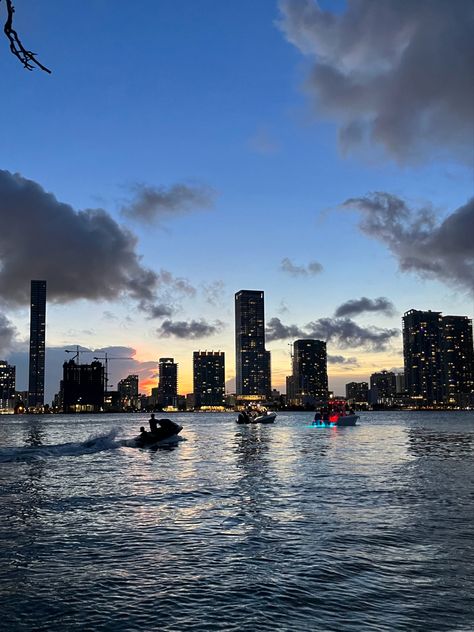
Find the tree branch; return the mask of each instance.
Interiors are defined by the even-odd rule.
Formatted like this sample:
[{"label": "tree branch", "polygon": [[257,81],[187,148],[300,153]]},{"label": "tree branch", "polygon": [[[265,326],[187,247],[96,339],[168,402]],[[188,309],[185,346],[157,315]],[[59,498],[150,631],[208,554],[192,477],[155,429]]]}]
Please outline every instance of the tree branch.
[{"label": "tree branch", "polygon": [[25,49],[19,37],[17,32],[13,27],[13,17],[15,10],[12,0],[5,0],[7,9],[7,18],[4,27],[4,32],[10,43],[10,50],[14,56],[16,56],[27,70],[33,70],[35,66],[50,74],[52,72],[36,59],[36,53]]}]

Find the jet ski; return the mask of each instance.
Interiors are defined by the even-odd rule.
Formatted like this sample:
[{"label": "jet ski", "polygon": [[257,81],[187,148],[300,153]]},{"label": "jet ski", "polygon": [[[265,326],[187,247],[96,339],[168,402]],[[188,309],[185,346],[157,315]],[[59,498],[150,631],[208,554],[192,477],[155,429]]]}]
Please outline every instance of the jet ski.
[{"label": "jet ski", "polygon": [[143,431],[135,439],[136,447],[156,447],[170,445],[176,443],[182,439],[178,436],[183,428],[182,426],[168,419],[157,420],[159,427],[155,432]]}]

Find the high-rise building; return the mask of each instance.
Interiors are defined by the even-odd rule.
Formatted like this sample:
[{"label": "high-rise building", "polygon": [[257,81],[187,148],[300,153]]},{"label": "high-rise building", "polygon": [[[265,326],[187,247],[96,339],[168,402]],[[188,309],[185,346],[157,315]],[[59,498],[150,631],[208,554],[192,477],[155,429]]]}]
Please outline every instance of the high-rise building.
[{"label": "high-rise building", "polygon": [[157,405],[163,408],[166,407],[177,407],[177,396],[178,382],[177,375],[178,365],[174,362],[174,358],[160,358],[158,365],[158,375],[159,373],[158,390]]},{"label": "high-rise building", "polygon": [[31,280],[30,339],[29,368],[29,388],[28,405],[34,408],[44,406],[44,384],[45,362],[45,342],[46,320],[46,281],[38,280]]},{"label": "high-rise building", "polygon": [[6,361],[0,360],[0,410],[13,407],[13,401],[15,397],[16,381],[16,367],[8,364]]},{"label": "high-rise building", "polygon": [[210,407],[223,407],[225,403],[225,357],[224,352],[202,351],[193,352],[193,380],[194,402],[195,408]]},{"label": "high-rise building", "polygon": [[345,388],[346,390],[346,398],[352,405],[357,404],[368,404],[368,382],[351,382],[346,384]]},{"label": "high-rise building", "polygon": [[270,352],[265,349],[264,291],[242,290],[235,294],[235,324],[236,346],[236,395],[268,397],[271,391],[271,379]]},{"label": "high-rise building", "polygon": [[124,407],[138,407],[138,396],[139,380],[138,375],[129,375],[123,379],[118,382],[117,389],[119,394],[121,405]]},{"label": "high-rise building", "polygon": [[442,340],[442,318],[440,312],[422,311],[412,309],[403,315],[403,340],[404,362],[405,386],[407,393],[411,400],[423,406],[441,405],[443,398],[441,348]]},{"label": "high-rise building", "polygon": [[63,379],[61,383],[61,391],[64,413],[81,412],[100,412],[104,406],[105,378],[105,369],[101,362],[95,361],[90,364],[76,364],[75,359],[71,360],[63,364]]},{"label": "high-rise building", "polygon": [[447,316],[442,317],[443,330],[442,341],[443,398],[445,404],[449,406],[468,406],[474,403],[473,399],[474,383],[474,361],[472,320],[465,316]]},{"label": "high-rise building", "polygon": [[392,405],[396,396],[397,391],[396,384],[396,377],[395,373],[383,369],[382,371],[374,373],[370,377],[370,404],[379,404]]},{"label": "high-rise building", "polygon": [[317,405],[326,404],[328,396],[328,383],[326,343],[320,340],[308,339],[301,339],[295,341],[293,345],[293,355],[292,362],[293,373],[292,375],[295,403]]}]

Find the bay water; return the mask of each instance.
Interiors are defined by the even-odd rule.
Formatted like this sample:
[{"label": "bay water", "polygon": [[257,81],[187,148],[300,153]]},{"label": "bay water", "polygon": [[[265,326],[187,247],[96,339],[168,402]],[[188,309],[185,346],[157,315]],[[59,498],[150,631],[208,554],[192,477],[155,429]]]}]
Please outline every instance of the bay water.
[{"label": "bay water", "polygon": [[311,413],[279,413],[274,425],[237,426],[235,413],[167,415],[184,427],[181,442],[170,449],[138,449],[131,440],[148,420],[148,414],[96,415],[0,416],[0,629],[10,631],[218,631],[294,630],[299,631],[474,631],[474,412],[364,412],[355,428],[313,428]]}]

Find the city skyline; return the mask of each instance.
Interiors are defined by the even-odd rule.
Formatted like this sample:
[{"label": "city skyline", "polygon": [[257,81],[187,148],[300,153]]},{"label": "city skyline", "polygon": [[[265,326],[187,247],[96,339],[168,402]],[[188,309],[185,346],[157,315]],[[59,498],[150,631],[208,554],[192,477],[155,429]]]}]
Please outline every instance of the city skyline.
[{"label": "city skyline", "polygon": [[[345,383],[364,381],[375,371],[403,368],[401,318],[410,308],[473,317],[474,219],[472,168],[472,89],[467,46],[452,46],[453,41],[464,42],[467,3],[459,0],[454,9],[434,2],[428,16],[422,3],[408,3],[393,14],[384,14],[381,3],[366,4],[356,16],[351,3],[308,0],[229,4],[202,0],[198,5],[180,1],[143,4],[146,21],[138,28],[133,7],[123,1],[114,15],[103,5],[64,8],[57,0],[40,7],[26,0],[16,15],[18,28],[53,74],[22,72],[6,49],[0,56],[0,67],[9,97],[3,119],[9,121],[0,150],[0,357],[17,366],[18,388],[28,389],[25,359],[28,355],[30,279],[42,278],[48,281],[47,402],[57,389],[56,380],[66,356],[62,350],[75,345],[136,360],[110,363],[111,382],[136,373],[147,390],[156,385],[156,364],[159,357],[173,357],[180,367],[179,392],[192,392],[192,353],[199,349],[225,352],[227,391],[233,391],[235,361],[233,295],[240,288],[256,288],[266,293],[266,346],[272,357],[272,386],[283,390],[292,365],[288,345],[305,336],[327,341],[329,388],[342,395]],[[103,47],[114,49],[121,43],[120,63],[104,60]],[[363,25],[376,21],[383,38],[370,38]],[[428,69],[425,58],[444,59]],[[65,32],[69,43],[66,56],[62,47]],[[338,78],[339,92],[328,78]],[[36,111],[29,112],[33,94]]]}]

